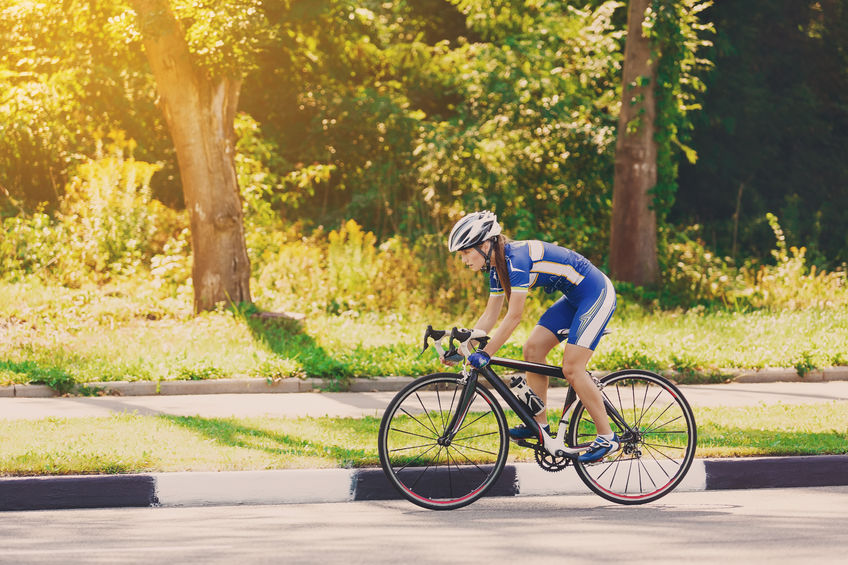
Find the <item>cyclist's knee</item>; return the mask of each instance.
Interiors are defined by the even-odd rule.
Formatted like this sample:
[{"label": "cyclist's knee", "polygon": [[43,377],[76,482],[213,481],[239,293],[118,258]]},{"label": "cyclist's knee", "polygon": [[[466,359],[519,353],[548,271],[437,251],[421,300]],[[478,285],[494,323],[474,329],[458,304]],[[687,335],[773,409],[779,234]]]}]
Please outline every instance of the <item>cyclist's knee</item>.
[{"label": "cyclist's knee", "polygon": [[573,363],[565,362],[562,368],[562,372],[565,378],[568,382],[573,384],[574,379],[578,378],[585,374],[586,370],[584,365],[583,367],[580,363]]},{"label": "cyclist's knee", "polygon": [[523,356],[525,361],[541,363],[545,361],[548,351],[546,351],[544,347],[538,343],[533,341],[528,341],[523,348]]}]

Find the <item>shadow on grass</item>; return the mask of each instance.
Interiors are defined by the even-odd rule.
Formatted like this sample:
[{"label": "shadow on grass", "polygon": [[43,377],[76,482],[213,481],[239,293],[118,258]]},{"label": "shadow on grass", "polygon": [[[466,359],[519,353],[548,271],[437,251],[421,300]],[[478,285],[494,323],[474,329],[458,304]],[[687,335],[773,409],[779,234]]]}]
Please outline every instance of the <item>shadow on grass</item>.
[{"label": "shadow on grass", "polygon": [[291,315],[256,311],[246,311],[239,313],[256,341],[260,341],[279,357],[285,359],[293,359],[299,362],[307,376],[332,379],[337,386],[330,387],[335,390],[346,389],[353,372],[347,365],[326,352],[313,338],[304,331],[304,325],[301,320]]},{"label": "shadow on grass", "polygon": [[318,443],[291,435],[247,426],[234,419],[162,415],[160,418],[189,430],[203,437],[214,441],[224,446],[260,451],[279,457],[284,461],[286,457],[312,457],[326,460],[338,467],[352,467],[372,463],[376,456],[361,449],[353,449],[332,444],[329,440]]}]

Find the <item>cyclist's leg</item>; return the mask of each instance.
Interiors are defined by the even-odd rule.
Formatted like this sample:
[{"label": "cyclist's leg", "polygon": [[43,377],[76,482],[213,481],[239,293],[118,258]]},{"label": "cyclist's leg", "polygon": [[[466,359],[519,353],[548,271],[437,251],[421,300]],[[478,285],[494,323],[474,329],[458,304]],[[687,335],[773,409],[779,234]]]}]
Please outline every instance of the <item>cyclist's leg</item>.
[{"label": "cyclist's leg", "polygon": [[612,432],[603,402],[603,398],[599,389],[586,371],[587,364],[593,353],[593,350],[566,342],[563,360],[563,373],[579,398],[586,408],[595,423],[598,435],[606,435]]},{"label": "cyclist's leg", "polygon": [[[523,355],[526,361],[545,364],[548,353],[560,342],[556,335],[547,328],[538,324],[532,331],[530,336],[524,346]],[[547,407],[547,392],[549,381],[549,376],[531,372],[527,372],[526,377],[528,385],[541,399]],[[546,414],[546,410],[536,416],[536,420],[543,425],[547,424]]]},{"label": "cyclist's leg", "polygon": [[612,433],[600,391],[586,371],[587,365],[616,307],[616,299],[615,292],[609,279],[598,270],[586,276],[576,291],[580,299],[576,307],[563,357],[563,373],[584,405],[594,421],[599,435],[608,435]]}]

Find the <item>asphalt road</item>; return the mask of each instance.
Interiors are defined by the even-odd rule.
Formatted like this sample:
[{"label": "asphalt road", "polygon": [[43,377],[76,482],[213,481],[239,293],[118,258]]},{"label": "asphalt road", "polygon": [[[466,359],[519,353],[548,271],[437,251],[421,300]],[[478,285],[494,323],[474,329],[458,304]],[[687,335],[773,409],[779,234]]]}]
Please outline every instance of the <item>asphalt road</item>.
[{"label": "asphalt road", "polygon": [[721,563],[818,564],[843,563],[848,544],[848,487],[822,487],[673,493],[654,504],[633,507],[613,505],[591,495],[483,499],[466,508],[451,512],[426,511],[401,501],[261,506],[79,510],[4,513],[0,522],[0,563],[50,564],[101,563],[117,564],[156,563],[210,564],[225,563],[349,564],[354,563],[499,563],[510,559],[524,563]]}]

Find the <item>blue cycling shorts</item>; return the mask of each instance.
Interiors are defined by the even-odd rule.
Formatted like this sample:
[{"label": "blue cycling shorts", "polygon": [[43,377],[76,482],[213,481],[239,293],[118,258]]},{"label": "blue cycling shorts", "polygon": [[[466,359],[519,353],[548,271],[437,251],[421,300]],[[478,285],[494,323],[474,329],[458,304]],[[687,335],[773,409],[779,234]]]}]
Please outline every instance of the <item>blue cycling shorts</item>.
[{"label": "blue cycling shorts", "polygon": [[538,324],[550,330],[561,342],[566,339],[564,330],[568,330],[567,335],[567,342],[593,350],[595,349],[616,307],[616,295],[611,281],[599,270],[593,269],[580,283],[551,306],[539,319]]}]

